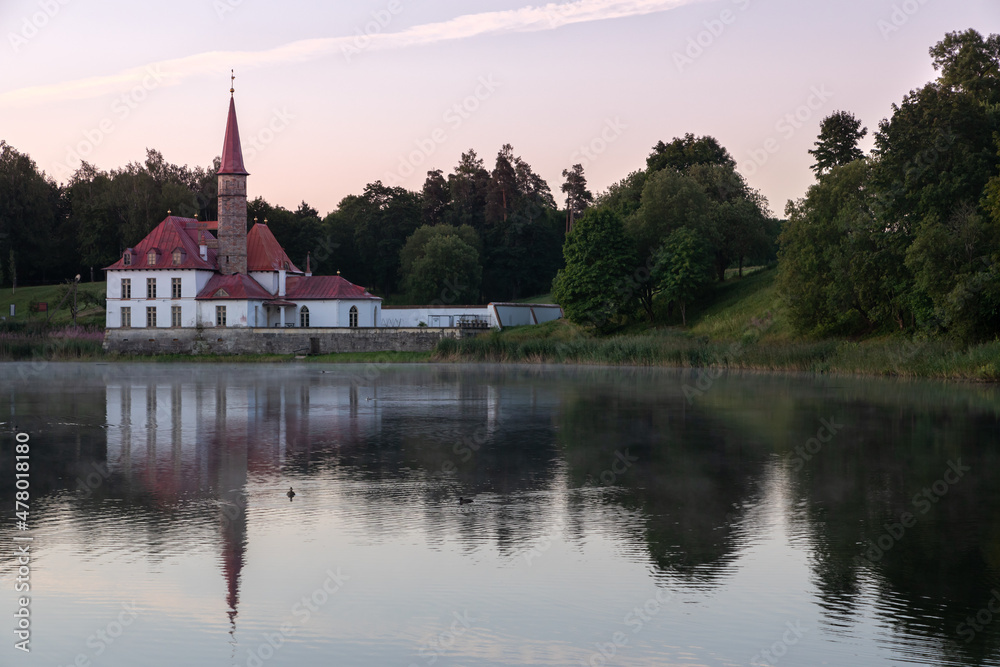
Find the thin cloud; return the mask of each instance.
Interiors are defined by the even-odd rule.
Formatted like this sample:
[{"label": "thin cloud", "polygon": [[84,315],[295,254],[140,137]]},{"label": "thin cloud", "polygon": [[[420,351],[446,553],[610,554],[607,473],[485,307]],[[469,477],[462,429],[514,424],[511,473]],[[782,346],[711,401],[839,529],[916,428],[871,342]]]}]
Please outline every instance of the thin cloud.
[{"label": "thin cloud", "polygon": [[[176,85],[189,77],[216,73],[235,67],[243,70],[272,65],[315,60],[348,49],[358,49],[357,35],[301,40],[263,51],[214,51],[153,63],[112,74],[53,84],[21,88],[0,94],[0,106],[26,106],[44,102],[87,99],[110,94],[119,94],[134,86]],[[464,15],[442,22],[419,25],[397,32],[371,35],[365,50],[407,48],[494,34],[553,30],[567,25],[638,16],[667,11],[700,0],[578,0],[565,3],[552,3],[542,6]]]}]

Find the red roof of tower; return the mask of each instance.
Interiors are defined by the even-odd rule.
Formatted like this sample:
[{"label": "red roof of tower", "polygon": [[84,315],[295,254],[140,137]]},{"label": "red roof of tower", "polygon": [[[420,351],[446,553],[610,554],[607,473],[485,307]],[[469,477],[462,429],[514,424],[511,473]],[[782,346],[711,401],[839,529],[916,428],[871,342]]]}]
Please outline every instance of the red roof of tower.
[{"label": "red roof of tower", "polygon": [[195,299],[238,299],[270,300],[275,297],[268,292],[258,283],[253,279],[244,274],[223,275],[219,274],[213,276]]},{"label": "red roof of tower", "polygon": [[266,224],[256,223],[250,230],[247,237],[247,271],[274,271],[285,270],[292,273],[303,273],[291,261]]},{"label": "red roof of tower", "polygon": [[220,168],[218,174],[225,174],[248,175],[247,171],[245,170],[237,121],[234,98],[231,97]]},{"label": "red roof of tower", "polygon": [[286,283],[286,299],[293,300],[318,299],[379,299],[368,292],[363,288],[353,284],[339,276],[288,276]]},{"label": "red roof of tower", "polygon": [[[217,270],[216,251],[213,247],[207,250],[207,261],[200,258],[199,245],[202,234],[205,241],[215,241],[215,237],[205,229],[206,224],[194,219],[175,216],[168,216],[131,250],[130,264],[124,264],[124,256],[103,270],[158,269],[190,269]],[[181,251],[180,262],[174,264],[173,253],[176,249]],[[148,260],[150,251],[156,251],[154,264],[150,264]]]}]

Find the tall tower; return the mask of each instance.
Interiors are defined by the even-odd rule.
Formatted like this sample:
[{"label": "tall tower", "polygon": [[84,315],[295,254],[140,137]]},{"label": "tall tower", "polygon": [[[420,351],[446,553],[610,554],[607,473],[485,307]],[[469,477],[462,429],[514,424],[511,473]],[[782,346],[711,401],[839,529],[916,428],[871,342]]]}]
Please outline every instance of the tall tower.
[{"label": "tall tower", "polygon": [[218,172],[218,260],[220,271],[226,275],[247,273],[247,190],[246,186],[248,173],[244,166],[234,101],[234,88],[230,87],[231,97],[220,168]]}]

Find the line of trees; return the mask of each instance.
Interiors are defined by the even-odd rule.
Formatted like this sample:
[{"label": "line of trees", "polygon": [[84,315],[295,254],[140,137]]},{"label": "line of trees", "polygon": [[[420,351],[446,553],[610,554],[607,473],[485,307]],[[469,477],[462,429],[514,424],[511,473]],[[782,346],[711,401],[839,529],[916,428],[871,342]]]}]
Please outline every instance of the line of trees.
[{"label": "line of trees", "polygon": [[[345,196],[335,211],[323,217],[304,201],[294,212],[257,197],[248,203],[250,222],[266,220],[292,259],[304,269],[307,253],[317,273],[341,272],[345,277],[393,301],[410,303],[509,300],[547,292],[561,263],[565,215],[559,209],[547,183],[507,144],[500,149],[491,170],[473,149],[463,154],[453,172],[430,171],[421,193],[371,182],[361,194]],[[10,284],[15,276],[24,284],[53,283],[78,274],[100,278],[100,269],[114,262],[126,248],[136,244],[171,211],[175,215],[216,220],[218,157],[212,166],[191,168],[168,163],[159,151],[147,150],[146,160],[107,172],[85,162],[63,186],[40,172],[30,157],[0,141],[0,284]],[[571,206],[591,199],[581,167],[577,164],[563,189]]]},{"label": "line of trees", "polygon": [[930,335],[946,335],[968,342],[996,337],[1000,322],[1000,35],[985,37],[972,29],[948,34],[929,51],[939,78],[908,94],[879,125],[872,154],[866,157],[856,146],[867,130],[850,112],[840,111],[824,120],[813,154],[817,179],[804,198],[787,205],[788,222],[781,236],[778,285],[794,327],[804,335],[860,335],[892,331]]}]

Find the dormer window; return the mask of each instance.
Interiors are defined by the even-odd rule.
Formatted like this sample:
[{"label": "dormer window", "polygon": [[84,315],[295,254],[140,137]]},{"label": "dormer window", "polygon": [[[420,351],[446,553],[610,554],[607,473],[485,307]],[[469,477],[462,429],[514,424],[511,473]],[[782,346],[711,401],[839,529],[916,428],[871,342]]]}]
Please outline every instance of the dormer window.
[{"label": "dormer window", "polygon": [[150,250],[147,255],[147,262],[148,266],[155,266],[157,262],[157,250]]},{"label": "dormer window", "polygon": [[123,266],[130,266],[132,262],[132,255],[130,250],[124,253],[123,258]]},{"label": "dormer window", "polygon": [[175,249],[172,254],[172,261],[173,265],[178,266],[184,262],[186,258],[186,253],[181,249]]}]

